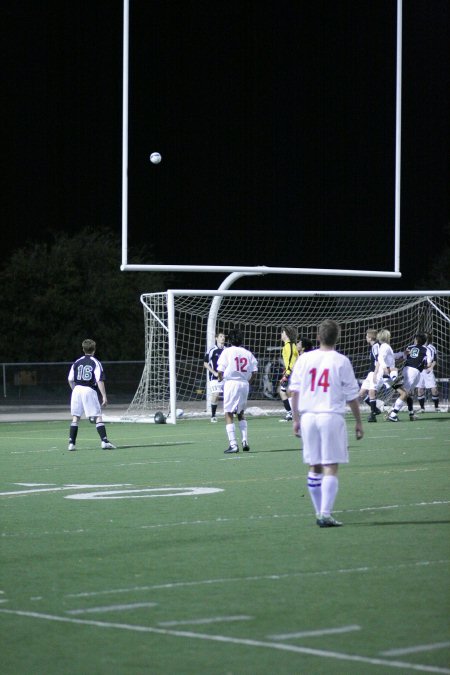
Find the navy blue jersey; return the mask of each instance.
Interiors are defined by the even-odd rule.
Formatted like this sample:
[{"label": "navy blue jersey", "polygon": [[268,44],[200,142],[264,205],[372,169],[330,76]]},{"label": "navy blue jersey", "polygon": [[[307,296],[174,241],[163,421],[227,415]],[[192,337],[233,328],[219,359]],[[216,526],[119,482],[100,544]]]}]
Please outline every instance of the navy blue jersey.
[{"label": "navy blue jersey", "polygon": [[[217,372],[217,368],[218,360],[220,356],[224,349],[224,347],[219,347],[216,345],[208,351],[205,355],[204,359],[204,363],[209,365],[213,370]],[[211,380],[217,379],[216,375],[215,377],[208,369],[208,379]]]},{"label": "navy blue jersey", "polygon": [[408,346],[406,350],[407,355],[404,366],[409,366],[415,368],[421,372],[427,367],[427,347],[413,344]]},{"label": "navy blue jersey", "polygon": [[370,368],[369,372],[371,372],[375,371],[376,364],[378,360],[378,356],[379,352],[380,344],[377,340],[371,347],[370,354]]},{"label": "navy blue jersey", "polygon": [[97,390],[98,381],[104,380],[104,373],[100,361],[91,355],[84,355],[74,362],[70,370],[68,378],[69,382],[74,382],[75,385],[87,386]]}]

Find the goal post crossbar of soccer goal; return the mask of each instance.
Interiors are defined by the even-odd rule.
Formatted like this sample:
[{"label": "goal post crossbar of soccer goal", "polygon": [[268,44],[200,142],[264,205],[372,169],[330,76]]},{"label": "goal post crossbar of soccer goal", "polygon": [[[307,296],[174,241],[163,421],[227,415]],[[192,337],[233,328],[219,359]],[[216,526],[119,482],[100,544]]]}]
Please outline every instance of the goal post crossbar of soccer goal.
[{"label": "goal post crossbar of soccer goal", "polygon": [[401,351],[412,341],[416,332],[430,332],[437,351],[437,373],[443,406],[448,405],[448,384],[450,376],[450,291],[300,291],[204,290],[174,289],[164,292],[141,295],[145,326],[145,365],[137,391],[122,421],[153,421],[155,412],[162,411],[170,423],[177,423],[177,411],[185,416],[204,418],[210,415],[204,354],[213,346],[216,331],[227,333],[231,328],[240,328],[244,337],[244,345],[254,353],[259,362],[258,377],[251,389],[248,410],[256,414],[282,414],[284,410],[277,394],[277,385],[281,371],[281,327],[288,324],[297,327],[299,335],[315,342],[317,329],[322,320],[332,318],[340,324],[341,332],[337,349],[350,358],[358,380],[362,381],[369,370],[369,350],[365,337],[368,329],[389,328],[393,351]]}]

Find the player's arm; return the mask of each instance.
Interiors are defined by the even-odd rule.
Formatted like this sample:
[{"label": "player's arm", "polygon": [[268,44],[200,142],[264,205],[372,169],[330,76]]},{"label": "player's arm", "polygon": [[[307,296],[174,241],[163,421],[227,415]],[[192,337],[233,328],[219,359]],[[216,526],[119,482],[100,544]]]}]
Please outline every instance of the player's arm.
[{"label": "player's arm", "polygon": [[72,365],[68,377],[68,383],[71,389],[73,390],[75,385],[74,378],[74,369]]},{"label": "player's arm", "polygon": [[364,434],[363,430],[362,425],[360,410],[358,398],[348,401],[348,405],[349,405],[355,419],[355,431],[356,439],[361,440]]},{"label": "player's arm", "polygon": [[102,406],[106,406],[107,404],[106,388],[103,380],[100,380],[97,382],[98,388],[102,396]]},{"label": "player's arm", "polygon": [[295,390],[292,392],[291,401],[292,419],[293,431],[295,436],[300,437],[300,416],[298,408],[299,398],[299,392]]}]

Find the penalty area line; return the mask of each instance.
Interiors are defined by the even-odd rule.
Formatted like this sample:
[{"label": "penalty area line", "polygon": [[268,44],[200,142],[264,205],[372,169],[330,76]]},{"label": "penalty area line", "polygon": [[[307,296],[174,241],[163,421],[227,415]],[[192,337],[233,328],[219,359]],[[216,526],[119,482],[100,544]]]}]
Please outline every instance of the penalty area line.
[{"label": "penalty area line", "polygon": [[0,608],[0,613],[50,621],[112,629],[144,633],[155,634],[217,642],[260,648],[273,649],[337,660],[363,663],[371,665],[378,665],[406,669],[413,671],[433,673],[439,673],[450,675],[450,670],[444,668],[384,659],[366,657],[362,656],[297,646],[283,643],[263,641],[243,638],[237,638],[226,636],[205,634],[187,631],[172,630],[145,626],[72,618],[20,610],[9,610]]}]

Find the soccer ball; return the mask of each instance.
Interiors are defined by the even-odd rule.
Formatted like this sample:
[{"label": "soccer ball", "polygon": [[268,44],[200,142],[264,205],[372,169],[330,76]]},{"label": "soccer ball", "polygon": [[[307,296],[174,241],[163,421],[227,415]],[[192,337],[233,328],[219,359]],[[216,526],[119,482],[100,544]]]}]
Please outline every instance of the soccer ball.
[{"label": "soccer ball", "polygon": [[184,414],[184,410],[180,408],[176,409],[176,418],[178,419],[182,418]]},{"label": "soccer ball", "polygon": [[165,424],[166,422],[166,418],[164,414],[160,411],[157,411],[154,416],[154,423],[157,424]]},{"label": "soccer ball", "polygon": [[162,158],[160,153],[156,152],[152,152],[150,156],[150,161],[154,164],[158,164],[160,163]]}]

